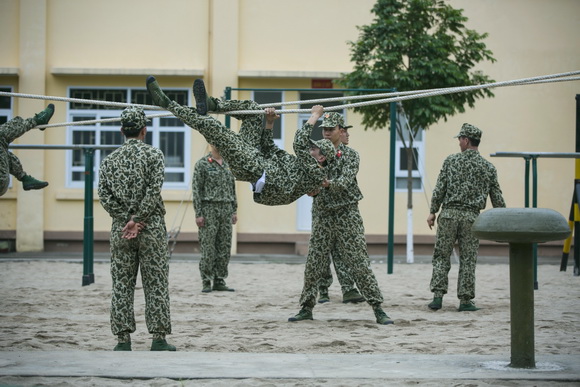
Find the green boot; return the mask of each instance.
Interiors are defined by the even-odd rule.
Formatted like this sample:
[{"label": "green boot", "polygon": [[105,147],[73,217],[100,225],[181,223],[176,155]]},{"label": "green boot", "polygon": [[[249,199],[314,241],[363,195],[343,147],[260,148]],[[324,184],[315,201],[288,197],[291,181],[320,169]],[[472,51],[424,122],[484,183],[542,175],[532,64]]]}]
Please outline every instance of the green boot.
[{"label": "green boot", "polygon": [[209,280],[203,280],[202,283],[202,291],[203,293],[207,293],[212,292],[211,281]]},{"label": "green boot", "polygon": [[202,79],[196,79],[193,84],[193,93],[196,103],[197,113],[201,115],[206,115],[208,111],[216,111],[217,107],[215,102],[208,96],[206,90],[205,85]]},{"label": "green boot", "polygon": [[38,190],[43,188],[49,185],[49,183],[47,182],[38,180],[29,175],[25,175],[20,181],[21,181],[23,185],[23,189],[26,191],[33,190]]},{"label": "green boot", "polygon": [[167,343],[166,339],[154,339],[153,341],[152,339],[151,351],[176,351],[176,347],[175,346],[168,343]]},{"label": "green boot", "polygon": [[[37,125],[46,125],[54,114],[55,108],[54,104],[51,103],[42,111],[36,114],[35,114],[34,118],[33,118]],[[44,128],[43,128],[39,130],[44,130]]]},{"label": "green boot", "polygon": [[163,92],[154,76],[149,76],[146,81],[146,87],[149,93],[152,98],[154,104],[163,108],[167,109],[171,101],[167,95]]},{"label": "green boot", "polygon": [[433,301],[429,304],[428,305],[429,308],[433,310],[438,310],[442,308],[442,297],[434,297]]},{"label": "green boot", "polygon": [[384,325],[394,324],[394,323],[384,311],[381,307],[374,307],[373,310],[376,318],[376,322],[379,324]]},{"label": "green boot", "polygon": [[228,291],[233,292],[236,290],[228,287],[223,279],[215,279],[214,282],[212,289],[212,290],[217,291]]},{"label": "green boot", "polygon": [[293,322],[305,320],[313,320],[313,316],[312,311],[311,309],[302,308],[298,313],[298,314],[288,319],[289,322]]},{"label": "green boot", "polygon": [[131,342],[127,342],[123,343],[119,343],[115,346],[113,350],[116,351],[132,351],[131,344]]},{"label": "green boot", "polygon": [[365,299],[359,292],[356,288],[351,290],[350,290],[343,294],[343,303],[359,303],[365,301]]},{"label": "green boot", "polygon": [[459,312],[468,311],[476,311],[481,309],[481,308],[476,307],[474,303],[471,301],[461,301],[461,302],[458,309]]},{"label": "green boot", "polygon": [[322,287],[319,291],[319,296],[318,303],[325,303],[330,302],[329,294],[328,293],[328,289],[322,289]]}]

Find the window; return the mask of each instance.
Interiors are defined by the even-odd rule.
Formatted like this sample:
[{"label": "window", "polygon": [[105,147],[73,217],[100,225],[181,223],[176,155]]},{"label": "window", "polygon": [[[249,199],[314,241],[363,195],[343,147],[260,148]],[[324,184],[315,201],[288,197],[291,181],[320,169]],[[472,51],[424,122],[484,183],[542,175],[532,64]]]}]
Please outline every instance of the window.
[{"label": "window", "polygon": [[[1,125],[12,119],[12,98],[8,96],[0,96],[0,125]],[[0,91],[9,93],[13,92],[11,87],[0,87]]]},{"label": "window", "polygon": [[[395,187],[396,191],[407,191],[407,180],[408,170],[407,151],[404,144],[409,144],[410,133],[405,125],[403,131],[404,143],[397,131],[397,136],[395,162]],[[422,173],[423,175],[422,161],[424,154],[424,142],[423,140],[424,132],[421,128],[418,132],[413,141],[412,179],[412,183],[413,191],[422,191]]]},{"label": "window", "polygon": [[[191,130],[175,117],[156,117],[148,124],[145,142],[162,150],[165,158],[165,177],[164,188],[187,189],[190,172],[190,154],[187,150],[190,142]],[[121,145],[125,137],[120,133],[120,122],[102,122],[89,125],[68,126],[67,136],[67,143],[74,145]],[[97,100],[152,105],[151,98],[145,89],[69,88],[69,97],[91,100]],[[69,107],[69,122],[92,120],[100,120],[119,117],[123,109],[116,107],[86,103],[70,102]],[[85,157],[84,150],[72,150],[67,152],[67,187],[82,187],[84,183]],[[183,105],[189,105],[189,89],[166,89],[166,93],[170,98]],[[94,151],[95,181],[98,177],[98,168],[102,159],[111,153],[115,149]],[[148,115],[161,113],[158,111],[146,111]]]},{"label": "window", "polygon": [[[8,96],[0,96],[0,125],[4,124],[13,118],[12,105],[12,98]],[[13,88],[9,87],[0,87],[0,91],[5,92],[11,93]],[[13,175],[9,174],[10,183],[9,181],[9,187],[12,187],[12,176]]]},{"label": "window", "polygon": [[[280,102],[283,102],[283,92],[279,91],[273,91],[255,90],[253,93],[253,100],[259,104],[268,104]],[[283,119],[279,119],[274,122],[273,134],[274,142],[278,147],[282,149],[284,148],[283,139]],[[274,107],[278,110],[282,108],[279,106]]]}]

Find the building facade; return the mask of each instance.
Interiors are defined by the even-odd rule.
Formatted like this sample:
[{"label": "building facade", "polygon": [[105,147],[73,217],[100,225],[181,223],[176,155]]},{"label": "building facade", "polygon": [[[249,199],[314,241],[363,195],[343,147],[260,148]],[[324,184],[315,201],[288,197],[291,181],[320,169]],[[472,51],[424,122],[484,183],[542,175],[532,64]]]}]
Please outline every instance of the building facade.
[{"label": "building facade", "polygon": [[[357,27],[371,22],[374,0],[294,0],[122,0],[0,0],[0,91],[88,100],[146,103],[145,76],[154,74],[165,89],[183,104],[192,104],[191,84],[195,78],[203,78],[212,96],[223,96],[228,87],[234,99],[254,99],[260,102],[297,101],[342,95],[340,90],[325,90],[342,74],[352,70],[348,42],[358,40]],[[425,225],[432,189],[445,156],[460,151],[453,137],[465,121],[484,130],[480,152],[496,165],[508,207],[523,207],[525,166],[523,158],[491,158],[494,152],[574,152],[576,139],[576,95],[580,93],[579,81],[495,88],[495,97],[477,101],[475,107],[427,129],[418,140],[419,163],[415,175],[418,184],[413,194],[413,217],[416,253],[430,253],[435,233]],[[503,81],[580,70],[580,2],[573,0],[491,0],[485,1],[449,0],[450,5],[464,9],[468,28],[489,33],[486,44],[498,62],[480,64],[480,69],[496,81]],[[12,241],[17,251],[81,251],[83,239],[85,157],[82,150],[14,149],[29,173],[51,183],[45,190],[24,192],[17,183],[0,200],[0,241]],[[178,230],[176,252],[197,252],[197,232],[189,194],[193,163],[206,152],[207,144],[202,136],[172,117],[158,117],[151,122],[149,142],[165,151],[167,171],[163,195],[168,210],[166,219],[169,229]],[[249,183],[238,182],[239,211],[234,240],[237,253],[305,253],[307,246],[310,218],[308,197],[288,206],[268,207],[253,203]],[[365,198],[360,202],[371,254],[386,253],[388,222],[390,136],[388,129],[363,131],[360,116],[345,109],[346,121],[352,126],[350,144],[362,155],[358,180]],[[123,108],[78,102],[2,97],[0,115],[5,121],[17,115],[28,118],[52,101],[57,109],[51,124],[118,117]],[[69,125],[28,132],[15,143],[22,145],[110,145],[122,142],[118,123],[99,123],[92,125]],[[538,207],[552,208],[567,217],[573,193],[575,162],[571,159],[539,159],[538,164]],[[407,192],[401,187],[395,191],[395,243],[403,252],[407,227]],[[276,142],[291,152],[293,135],[309,114],[284,114],[276,133]],[[94,233],[97,249],[106,251],[111,220],[99,204],[94,190]],[[395,157],[398,182],[406,176],[401,156]],[[108,151],[95,151],[95,172]],[[307,101],[287,109],[309,108]],[[233,118],[230,124],[235,131],[239,125]]]}]

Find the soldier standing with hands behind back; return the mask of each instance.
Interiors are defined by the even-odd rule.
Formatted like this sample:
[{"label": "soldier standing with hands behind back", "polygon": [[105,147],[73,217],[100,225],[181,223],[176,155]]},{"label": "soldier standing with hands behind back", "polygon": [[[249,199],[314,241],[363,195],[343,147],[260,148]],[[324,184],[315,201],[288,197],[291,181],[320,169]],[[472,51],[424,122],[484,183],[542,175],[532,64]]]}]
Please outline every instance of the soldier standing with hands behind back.
[{"label": "soldier standing with hands behind back", "polygon": [[136,331],[134,308],[134,297],[137,275],[140,270],[145,300],[145,318],[148,331],[153,337],[150,351],[175,351],[176,347],[166,342],[166,334],[171,334],[170,303],[168,290],[169,258],[167,246],[167,233],[164,217],[166,212],[161,194],[165,171],[162,151],[144,142],[147,131],[146,125],[147,121],[144,111],[138,107],[127,107],[121,114],[121,131],[126,138],[126,142],[102,161],[99,173],[98,194],[102,205],[112,218],[112,223],[110,240],[111,250],[112,299],[111,306],[111,331],[119,339],[114,351],[132,351],[130,334]]}]

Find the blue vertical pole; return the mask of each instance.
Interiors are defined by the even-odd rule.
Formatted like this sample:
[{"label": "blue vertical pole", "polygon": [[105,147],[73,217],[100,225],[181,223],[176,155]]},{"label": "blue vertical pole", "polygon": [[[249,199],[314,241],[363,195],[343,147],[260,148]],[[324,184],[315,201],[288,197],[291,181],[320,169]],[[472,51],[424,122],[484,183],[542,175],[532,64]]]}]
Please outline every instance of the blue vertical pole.
[{"label": "blue vertical pole", "polygon": [[396,103],[391,101],[390,106],[390,145],[389,168],[389,199],[388,212],[389,210],[388,219],[388,260],[387,258],[388,268],[387,273],[392,275],[393,271],[394,247],[394,213],[395,185],[395,165],[396,143],[396,122],[397,118]]},{"label": "blue vertical pole", "polygon": [[94,262],[93,249],[94,245],[93,240],[94,235],[93,230],[93,179],[94,149],[86,148],[84,149],[85,163],[85,205],[83,249],[83,268],[82,287],[94,283],[93,260]]}]

